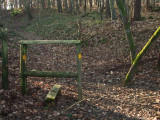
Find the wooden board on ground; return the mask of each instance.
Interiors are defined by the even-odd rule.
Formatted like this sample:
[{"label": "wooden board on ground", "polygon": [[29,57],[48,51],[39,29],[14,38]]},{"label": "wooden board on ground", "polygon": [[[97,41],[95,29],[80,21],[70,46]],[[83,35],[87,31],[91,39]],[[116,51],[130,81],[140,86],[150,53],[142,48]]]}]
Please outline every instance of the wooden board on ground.
[{"label": "wooden board on ground", "polygon": [[60,94],[61,96],[61,90],[60,92],[61,85],[54,85],[49,92],[46,97],[44,103],[45,101],[45,106],[49,106],[48,107],[52,105],[56,105],[55,104],[57,100],[57,98]]}]

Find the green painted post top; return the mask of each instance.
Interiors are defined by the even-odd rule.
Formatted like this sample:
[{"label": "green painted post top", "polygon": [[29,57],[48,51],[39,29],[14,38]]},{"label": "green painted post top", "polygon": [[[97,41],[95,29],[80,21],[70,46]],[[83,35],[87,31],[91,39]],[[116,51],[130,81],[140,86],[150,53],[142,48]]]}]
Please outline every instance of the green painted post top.
[{"label": "green painted post top", "polygon": [[81,44],[81,40],[23,40],[18,43],[22,44]]}]

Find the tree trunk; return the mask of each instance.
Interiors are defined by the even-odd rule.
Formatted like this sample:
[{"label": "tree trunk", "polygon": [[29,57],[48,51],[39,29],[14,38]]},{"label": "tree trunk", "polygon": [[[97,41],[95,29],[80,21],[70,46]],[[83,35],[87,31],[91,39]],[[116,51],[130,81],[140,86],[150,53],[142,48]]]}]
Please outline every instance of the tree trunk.
[{"label": "tree trunk", "polygon": [[52,6],[54,9],[55,5],[55,0],[52,0]]},{"label": "tree trunk", "polygon": [[109,0],[106,0],[106,16],[107,18],[111,18],[111,16],[110,5]]},{"label": "tree trunk", "polygon": [[146,10],[149,10],[150,2],[150,0],[146,0]]},{"label": "tree trunk", "polygon": [[78,0],[76,0],[76,13],[79,14],[80,13]]},{"label": "tree trunk", "polygon": [[84,12],[86,12],[87,6],[87,0],[84,0]]},{"label": "tree trunk", "polygon": [[30,21],[33,17],[31,13],[30,6],[30,0],[28,1],[24,0],[24,3],[25,9],[27,13],[28,21]]},{"label": "tree trunk", "polygon": [[125,6],[125,0],[122,0],[122,1]]},{"label": "tree trunk", "polygon": [[57,0],[57,2],[58,12],[61,13],[62,11],[62,1],[61,0]]},{"label": "tree trunk", "polygon": [[19,8],[22,9],[23,8],[23,4],[22,0],[19,0]]},{"label": "tree trunk", "polygon": [[30,5],[31,1],[30,0],[27,2],[29,2],[27,6],[27,10],[28,18],[29,21],[33,19],[33,17],[31,13],[31,9]]},{"label": "tree trunk", "polygon": [[18,9],[18,5],[17,0],[14,0],[14,9]]},{"label": "tree trunk", "polygon": [[130,69],[129,70],[129,71],[126,76],[125,81],[122,83],[125,85],[129,83],[132,79],[135,73],[136,69],[137,68],[139,63],[143,56],[147,51],[154,41],[159,37],[160,33],[160,27],[159,27],[149,40],[143,48],[138,54],[135,59]]},{"label": "tree trunk", "polygon": [[43,0],[41,0],[41,7],[43,11],[45,8],[45,1]]},{"label": "tree trunk", "polygon": [[72,14],[73,12],[73,7],[72,0],[69,0],[69,13]]},{"label": "tree trunk", "polygon": [[135,0],[134,5],[134,13],[133,20],[136,21],[141,19],[141,0]]},{"label": "tree trunk", "polygon": [[102,0],[102,12],[104,9],[104,0]]},{"label": "tree trunk", "polygon": [[156,1],[154,0],[152,0],[153,4],[152,2],[153,10],[155,10],[155,5],[156,7],[155,3],[156,5]]},{"label": "tree trunk", "polygon": [[90,6],[90,11],[92,8],[92,0],[89,0]]},{"label": "tree trunk", "polygon": [[0,18],[1,20],[2,9],[1,11],[2,7],[1,4],[2,6],[2,4],[1,0],[0,1]]},{"label": "tree trunk", "polygon": [[128,19],[127,12],[122,1],[120,0],[116,0],[117,5],[121,16],[125,31],[126,37],[127,37],[130,48],[131,60],[131,62],[132,64],[135,58],[135,55],[136,51],[133,39],[132,34],[130,28],[130,24]]},{"label": "tree trunk", "polygon": [[51,9],[51,2],[52,1],[48,0],[48,9]]},{"label": "tree trunk", "polygon": [[68,5],[67,0],[65,0],[65,12],[68,13]]},{"label": "tree trunk", "polygon": [[129,1],[123,0],[122,1],[124,6],[127,12],[128,15],[127,7],[127,4],[125,4]]},{"label": "tree trunk", "polygon": [[97,1],[97,8],[98,6],[97,11],[98,13],[99,11],[99,0],[95,0]]},{"label": "tree trunk", "polygon": [[111,18],[112,20],[116,20],[117,19],[115,9],[114,4],[114,0],[110,0],[110,4],[111,12]]},{"label": "tree trunk", "polygon": [[4,9],[7,10],[7,0],[4,0]]},{"label": "tree trunk", "polygon": [[79,0],[79,2],[80,8],[83,4],[83,0]]},{"label": "tree trunk", "polygon": [[143,0],[143,6],[145,4],[145,0]]},{"label": "tree trunk", "polygon": [[[2,8],[2,4],[6,2],[5,0],[0,0],[0,11]],[[4,7],[5,7],[5,6],[4,5]]]},{"label": "tree trunk", "polygon": [[99,5],[100,17],[101,21],[103,19],[102,16],[103,18],[102,13],[103,13],[102,10],[102,2],[103,1],[99,0]]},{"label": "tree trunk", "polygon": [[75,1],[73,0],[72,0],[72,4],[73,12],[74,12],[75,5]]},{"label": "tree trunk", "polygon": [[98,0],[95,0],[95,4],[97,7],[98,3]]},{"label": "tree trunk", "polygon": [[28,0],[30,1],[30,5],[29,3],[30,7],[31,10],[33,6],[33,1],[32,0]]},{"label": "tree trunk", "polygon": [[126,7],[125,6],[127,13],[129,19],[129,17],[130,5],[130,0],[126,0],[126,5],[125,3]]}]

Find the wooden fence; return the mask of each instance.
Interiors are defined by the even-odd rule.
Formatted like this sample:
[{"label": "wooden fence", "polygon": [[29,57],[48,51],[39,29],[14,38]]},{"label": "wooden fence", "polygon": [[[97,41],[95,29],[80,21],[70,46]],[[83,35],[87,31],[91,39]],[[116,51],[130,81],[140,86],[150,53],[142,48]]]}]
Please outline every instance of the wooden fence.
[{"label": "wooden fence", "polygon": [[[27,78],[28,76],[39,77],[56,77],[73,78],[77,78],[78,86],[78,100],[81,100],[82,98],[82,92],[81,69],[81,41],[79,40],[24,40],[20,41],[21,52],[20,53],[20,66],[21,76],[21,80],[22,94],[24,95],[27,91]],[[31,45],[32,44],[73,44],[77,46],[77,72],[60,72],[44,71],[36,71],[38,70],[31,71],[27,70],[26,66],[27,54],[27,45]]]}]

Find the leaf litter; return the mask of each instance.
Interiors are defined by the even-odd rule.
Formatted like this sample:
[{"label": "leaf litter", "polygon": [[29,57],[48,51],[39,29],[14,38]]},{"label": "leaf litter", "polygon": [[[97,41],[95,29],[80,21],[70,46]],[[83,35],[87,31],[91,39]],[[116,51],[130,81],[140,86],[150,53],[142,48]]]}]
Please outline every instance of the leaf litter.
[{"label": "leaf litter", "polygon": [[[20,79],[19,52],[19,44],[13,39],[23,39],[18,36],[9,36],[9,78],[10,90],[0,90],[0,118],[17,120],[20,119],[24,119],[28,120],[31,119],[36,120],[44,119],[67,120],[71,119],[82,120],[92,120],[101,119],[107,120],[118,119],[135,120],[146,119],[144,120],[159,119],[155,117],[159,115],[159,90],[160,74],[156,69],[156,62],[159,50],[155,48],[160,46],[157,42],[153,45],[143,59],[144,63],[140,65],[136,75],[133,80],[132,84],[126,87],[121,87],[121,82],[124,78],[130,66],[129,51],[128,53],[129,47],[124,34],[122,22],[118,20],[116,21],[103,22],[103,26],[96,25],[91,27],[85,27],[85,24],[82,24],[81,35],[83,41],[87,38],[88,46],[82,46],[82,69],[83,91],[83,100],[77,103],[77,84],[76,79],[54,78],[28,77],[27,81],[28,87],[28,93],[24,96],[21,95]],[[65,71],[76,71],[76,46],[56,45],[50,45],[32,45],[28,47],[27,62],[27,68],[31,70],[36,69],[36,70]],[[152,20],[133,22],[131,27],[138,52],[141,49],[160,24],[159,20],[152,19]],[[62,95],[59,99],[55,106],[48,107],[44,107],[43,102],[48,92],[54,84],[60,84],[62,87],[61,91]],[[15,29],[16,32],[28,39],[45,39],[45,38],[23,31],[19,29]],[[50,36],[50,39],[55,39]]]}]

